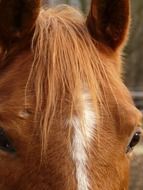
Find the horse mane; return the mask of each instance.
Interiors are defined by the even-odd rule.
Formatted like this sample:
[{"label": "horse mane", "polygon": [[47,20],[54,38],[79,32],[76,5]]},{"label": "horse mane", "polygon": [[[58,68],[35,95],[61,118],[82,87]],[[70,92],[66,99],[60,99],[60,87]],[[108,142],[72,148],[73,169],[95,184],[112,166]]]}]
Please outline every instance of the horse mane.
[{"label": "horse mane", "polygon": [[[119,82],[119,77],[115,71],[115,67],[109,68],[108,60],[101,60],[101,57],[95,45],[96,41],[93,41],[86,27],[85,20],[83,16],[76,10],[68,6],[60,6],[50,9],[42,9],[37,20],[34,34],[32,42],[32,50],[34,54],[34,58],[27,84],[27,89],[32,86],[34,86],[36,106],[35,111],[35,118],[40,117],[40,124],[42,139],[42,151],[46,152],[48,141],[47,137],[53,124],[58,114],[62,119],[65,112],[69,120],[71,118],[76,114],[80,117],[82,115],[81,106],[79,110],[77,105],[84,91],[88,90],[91,97],[94,108],[98,114],[99,104],[105,106],[103,103],[109,105],[106,101],[106,88],[109,91],[114,92],[114,88]],[[68,108],[65,107],[68,101]],[[115,98],[116,94],[112,93]],[[110,84],[115,83],[117,84]]]}]

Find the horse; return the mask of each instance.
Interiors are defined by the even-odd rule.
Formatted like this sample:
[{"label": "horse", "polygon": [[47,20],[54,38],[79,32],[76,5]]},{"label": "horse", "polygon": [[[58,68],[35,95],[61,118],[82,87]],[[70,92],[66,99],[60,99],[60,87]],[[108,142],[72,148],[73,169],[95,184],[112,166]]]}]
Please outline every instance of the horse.
[{"label": "horse", "polygon": [[130,0],[92,0],[89,13],[86,17],[78,10],[69,6],[63,5],[52,8],[41,8],[41,0],[1,0],[0,3],[0,189],[5,190],[128,190],[130,159],[133,148],[138,144],[141,134],[141,125],[142,115],[136,108],[133,102],[130,94],[123,82],[122,72],[123,74],[122,58],[123,50],[128,40],[131,16],[130,15]]}]

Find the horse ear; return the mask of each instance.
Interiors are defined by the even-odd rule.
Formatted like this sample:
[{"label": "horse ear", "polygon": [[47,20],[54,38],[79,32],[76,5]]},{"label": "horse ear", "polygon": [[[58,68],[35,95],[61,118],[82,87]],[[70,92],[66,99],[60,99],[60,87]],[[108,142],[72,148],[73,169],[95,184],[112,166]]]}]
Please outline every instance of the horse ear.
[{"label": "horse ear", "polygon": [[92,0],[89,14],[87,18],[87,26],[89,31],[93,38],[105,45],[115,50],[124,44],[125,40],[126,42],[129,27],[130,19],[130,5],[129,0]]},{"label": "horse ear", "polygon": [[27,35],[32,29],[34,27],[35,21],[39,13],[40,5],[40,0],[1,0],[0,3],[0,40],[4,40],[4,39],[8,40],[12,39],[16,37],[20,38],[21,37],[24,35]]}]

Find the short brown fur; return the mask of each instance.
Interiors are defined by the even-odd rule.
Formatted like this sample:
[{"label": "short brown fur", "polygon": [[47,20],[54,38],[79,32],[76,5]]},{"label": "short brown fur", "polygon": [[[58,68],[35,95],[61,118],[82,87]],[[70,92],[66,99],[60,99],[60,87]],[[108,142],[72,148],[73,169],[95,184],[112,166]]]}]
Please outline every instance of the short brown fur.
[{"label": "short brown fur", "polygon": [[[81,121],[81,127],[84,136],[84,127],[82,127],[82,123],[84,123],[83,112],[83,106],[81,103],[81,96],[85,89],[91,94],[91,102],[97,119],[93,138],[89,146],[85,147],[88,159],[86,165],[89,182],[91,190],[128,190],[129,155],[126,152],[126,148],[133,133],[140,123],[141,115],[134,105],[131,96],[122,81],[120,72],[121,62],[121,48],[127,39],[129,22],[129,1],[125,0],[119,3],[115,10],[110,8],[111,2],[107,1],[105,5],[106,9],[110,9],[116,19],[120,16],[121,9],[126,11],[123,11],[124,23],[119,20],[121,31],[111,18],[110,23],[110,35],[105,33],[104,37],[101,29],[102,19],[105,15],[97,17],[96,21],[92,17],[97,12],[93,9],[101,10],[105,13],[99,1],[92,1],[91,10],[86,21],[78,11],[68,6],[60,6],[55,8],[44,10],[42,8],[38,14],[40,2],[33,1],[35,8],[29,8],[31,17],[25,17],[24,24],[25,28],[20,28],[20,31],[26,31],[15,40],[15,35],[10,35],[5,33],[5,45],[2,36],[4,31],[0,26],[1,49],[0,60],[0,122],[1,126],[6,132],[17,152],[13,154],[0,150],[0,189],[7,190],[79,190],[76,177],[76,167],[72,157],[72,145],[74,129],[69,125],[69,121],[76,115]],[[116,30],[119,30],[118,39],[115,41]],[[3,6],[8,4],[0,4],[1,11]],[[9,44],[9,37],[12,43]],[[29,20],[31,23],[29,29]],[[100,36],[96,33],[100,32]]]}]

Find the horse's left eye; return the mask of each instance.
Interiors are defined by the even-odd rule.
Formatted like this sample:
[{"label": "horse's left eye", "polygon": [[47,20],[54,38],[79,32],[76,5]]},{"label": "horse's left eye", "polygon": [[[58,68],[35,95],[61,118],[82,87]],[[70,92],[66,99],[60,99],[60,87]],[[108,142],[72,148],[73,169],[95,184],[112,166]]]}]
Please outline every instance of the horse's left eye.
[{"label": "horse's left eye", "polygon": [[2,128],[0,128],[0,148],[1,150],[6,152],[13,153],[15,152],[15,150],[10,141],[6,134]]},{"label": "horse's left eye", "polygon": [[141,131],[136,131],[133,136],[127,148],[127,153],[133,150],[134,147],[139,143],[141,136]]}]

